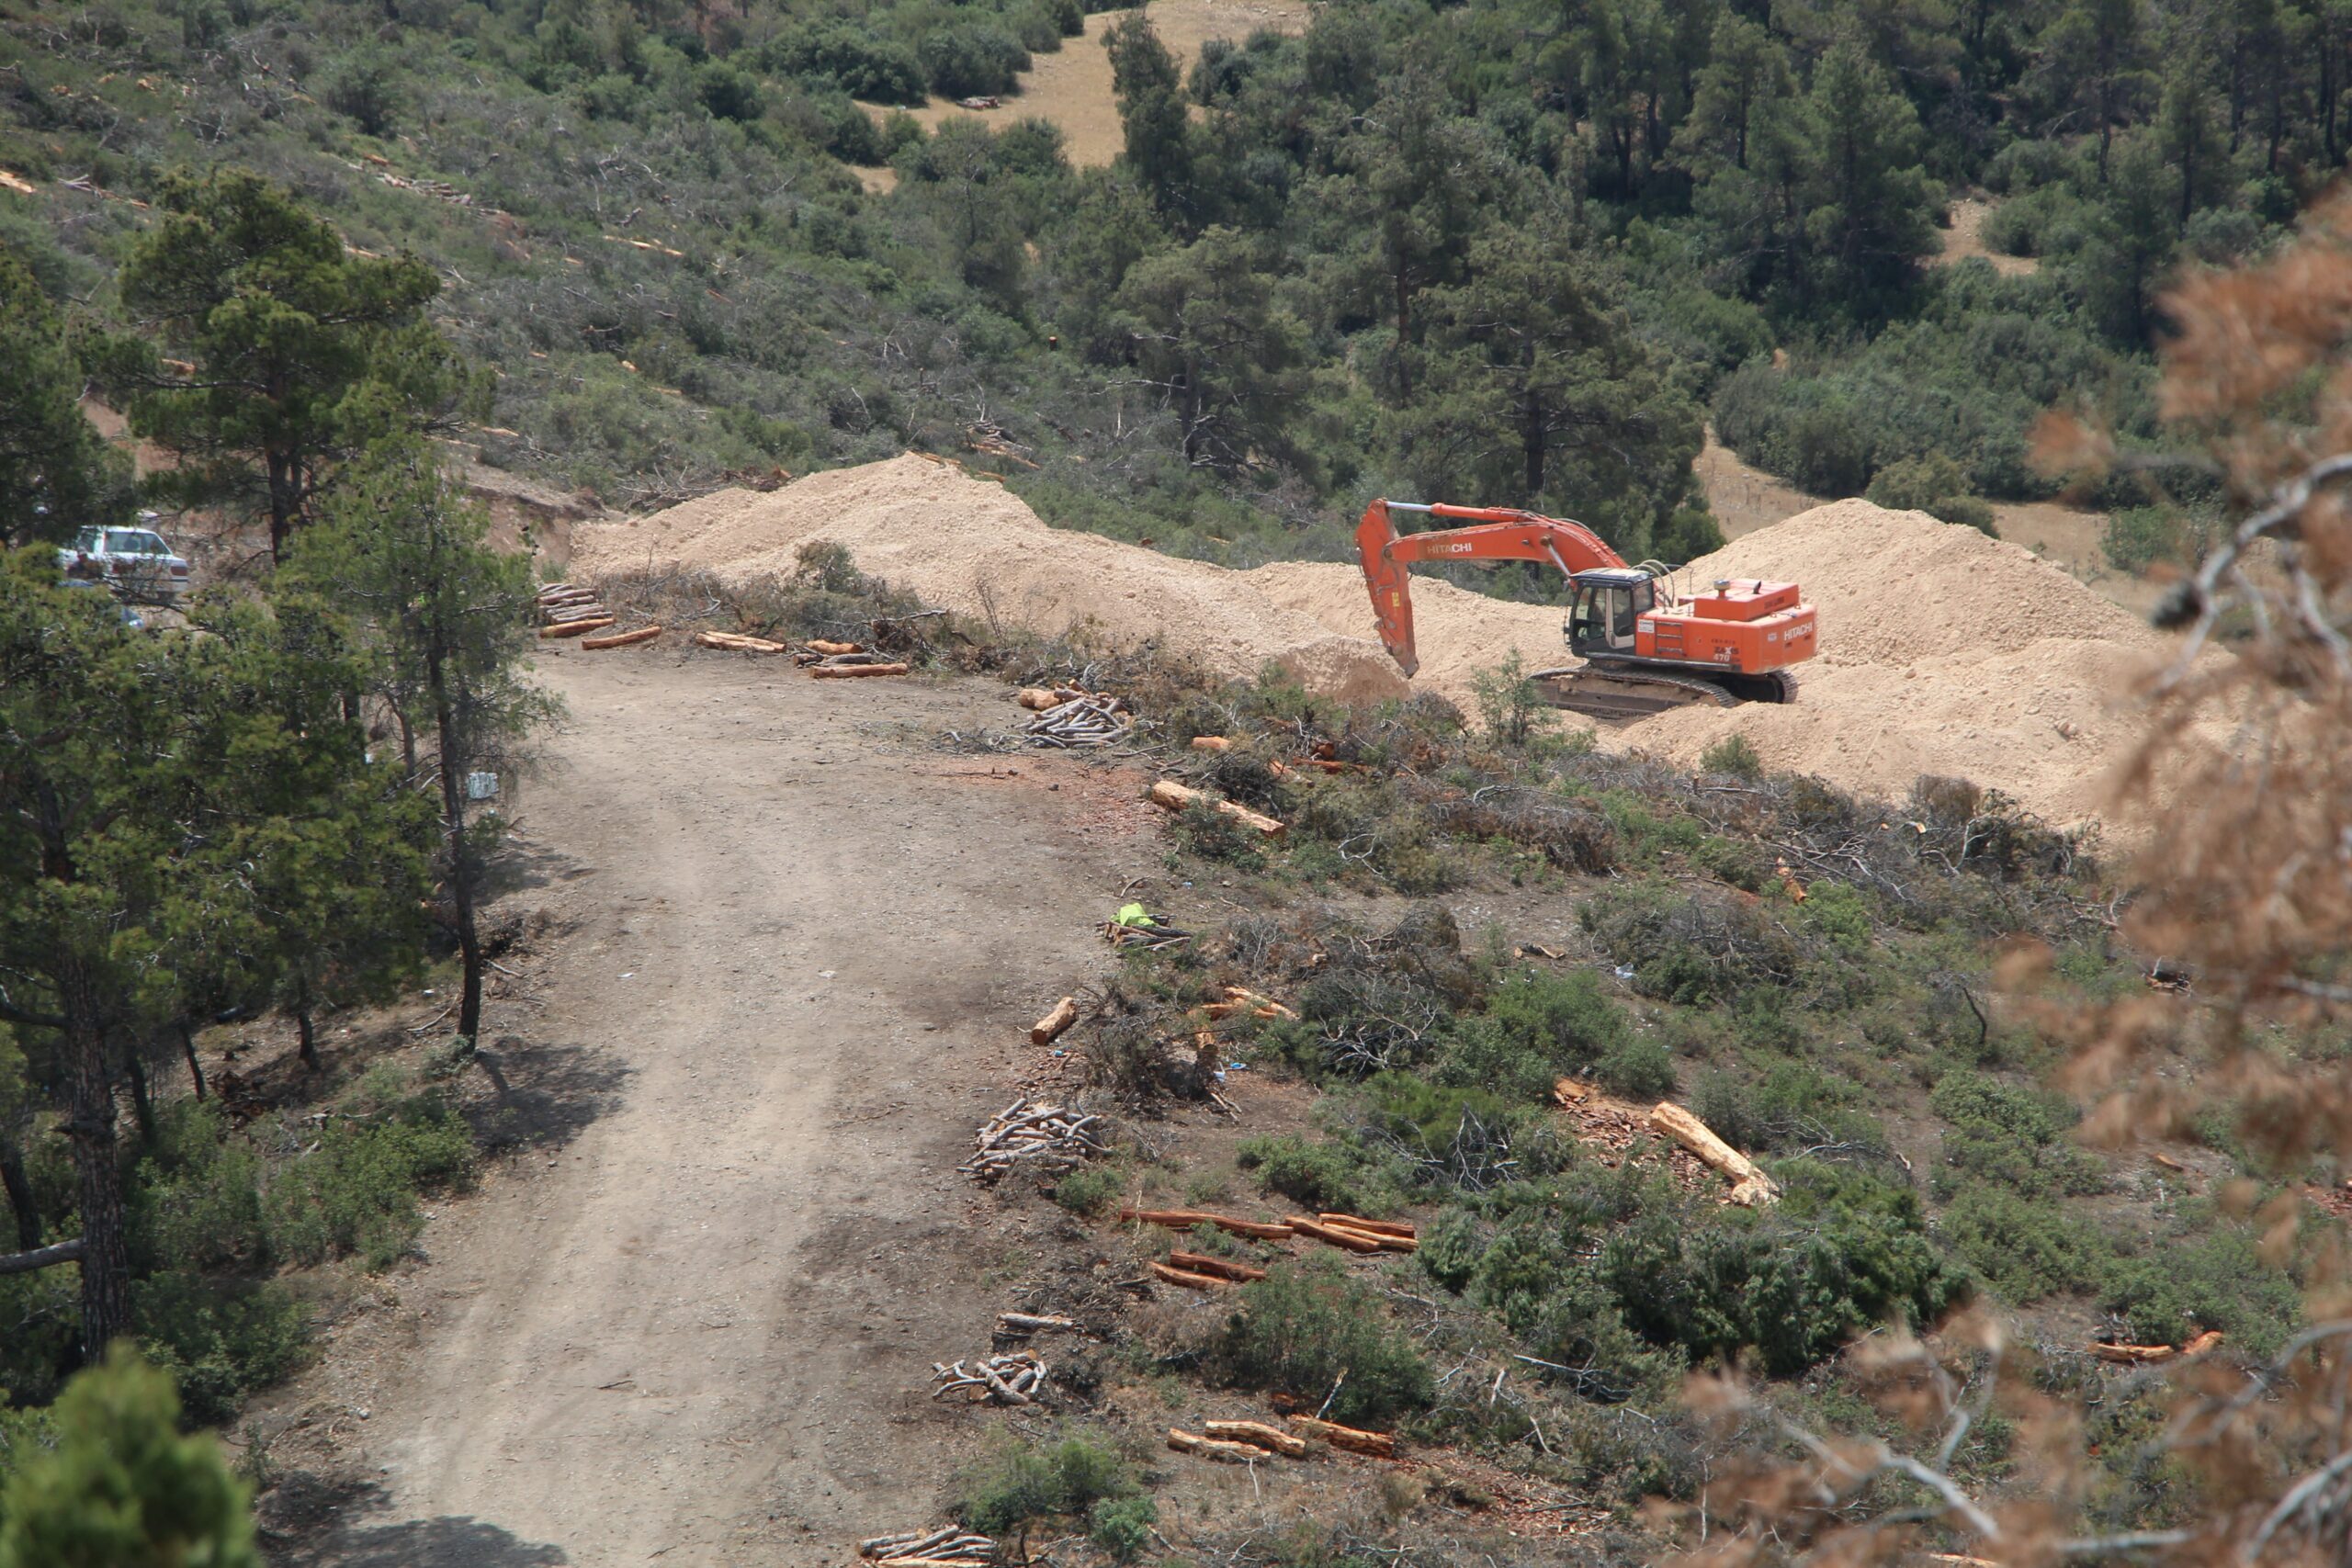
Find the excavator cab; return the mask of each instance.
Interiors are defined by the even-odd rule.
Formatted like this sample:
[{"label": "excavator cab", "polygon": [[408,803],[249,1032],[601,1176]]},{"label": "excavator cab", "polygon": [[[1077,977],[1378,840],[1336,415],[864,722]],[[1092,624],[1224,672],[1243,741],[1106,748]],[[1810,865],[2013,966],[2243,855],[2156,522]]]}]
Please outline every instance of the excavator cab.
[{"label": "excavator cab", "polygon": [[1575,594],[1567,629],[1568,649],[1580,659],[1614,653],[1634,655],[1639,617],[1656,607],[1655,581],[1648,573],[1632,568],[1592,569],[1572,574]]}]

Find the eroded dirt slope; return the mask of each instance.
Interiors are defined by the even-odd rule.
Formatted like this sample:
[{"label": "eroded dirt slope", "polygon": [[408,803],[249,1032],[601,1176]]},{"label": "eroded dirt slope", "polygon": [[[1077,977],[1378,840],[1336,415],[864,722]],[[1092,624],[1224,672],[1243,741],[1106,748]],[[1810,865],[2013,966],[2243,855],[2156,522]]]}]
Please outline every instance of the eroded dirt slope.
[{"label": "eroded dirt slope", "polygon": [[924,1397],[932,1362],[984,1351],[1020,1236],[979,1235],[973,1189],[954,1168],[1031,1051],[1017,1027],[1102,962],[1092,931],[1125,878],[1152,859],[1133,785],[1064,759],[992,764],[927,749],[938,729],[1006,720],[1008,693],[982,682],[814,683],[782,664],[636,649],[549,655],[542,671],[572,713],[520,805],[526,877],[507,904],[544,909],[558,928],[524,972],[543,1006],[502,1002],[488,1020],[492,1055],[569,1049],[582,1128],[536,1169],[503,1171],[427,1232],[431,1262],[385,1281],[386,1307],[343,1332],[286,1403],[336,1431],[347,1469],[372,1476],[381,1495],[299,1562],[415,1568],[837,1562],[845,1540],[922,1521],[969,1430]]}]

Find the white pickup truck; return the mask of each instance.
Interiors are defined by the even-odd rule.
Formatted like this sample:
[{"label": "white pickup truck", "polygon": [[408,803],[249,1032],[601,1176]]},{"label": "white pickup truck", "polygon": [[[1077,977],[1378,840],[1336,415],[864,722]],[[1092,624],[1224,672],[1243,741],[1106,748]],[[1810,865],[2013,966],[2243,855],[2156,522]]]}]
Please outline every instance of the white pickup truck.
[{"label": "white pickup truck", "polygon": [[105,583],[127,603],[174,604],[189,591],[189,565],[157,532],[140,527],[87,527],[80,530],[72,544],[59,547],[60,567],[69,580]]}]

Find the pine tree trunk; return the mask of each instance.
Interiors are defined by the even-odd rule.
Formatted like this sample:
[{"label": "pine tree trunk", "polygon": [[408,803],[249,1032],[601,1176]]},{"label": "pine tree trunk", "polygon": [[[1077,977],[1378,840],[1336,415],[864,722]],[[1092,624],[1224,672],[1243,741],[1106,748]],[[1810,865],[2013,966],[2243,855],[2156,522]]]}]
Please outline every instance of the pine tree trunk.
[{"label": "pine tree trunk", "polygon": [[207,1086],[190,1029],[184,1020],[176,1025],[185,1059],[188,1067],[194,1097],[201,1102],[207,1096]]},{"label": "pine tree trunk", "polygon": [[24,1170],[21,1149],[13,1138],[0,1137],[0,1190],[5,1190],[13,1216],[19,1251],[32,1251],[40,1246],[42,1228],[35,1200]]},{"label": "pine tree trunk", "polygon": [[471,867],[466,843],[459,740],[453,706],[441,687],[441,660],[436,652],[429,660],[432,682],[435,690],[439,769],[447,838],[450,858],[451,890],[462,966],[461,996],[457,1033],[469,1040],[477,1037],[480,1022],[483,957],[477,930]]},{"label": "pine tree trunk", "polygon": [[307,990],[305,987],[300,997],[296,1010],[300,1057],[308,1070],[317,1073],[322,1067],[316,1046],[314,1025]]},{"label": "pine tree trunk", "polygon": [[135,1048],[126,1053],[126,1069],[131,1085],[135,1123],[138,1128],[142,1148],[152,1148],[156,1141],[153,1102],[144,1066]]},{"label": "pine tree trunk", "polygon": [[85,1361],[95,1363],[113,1341],[130,1331],[130,1273],[115,1128],[117,1113],[103,1032],[96,1022],[96,1008],[76,998],[65,1032],[70,1089],[68,1132],[77,1172],[77,1205],[85,1251],[80,1262],[83,1349]]}]

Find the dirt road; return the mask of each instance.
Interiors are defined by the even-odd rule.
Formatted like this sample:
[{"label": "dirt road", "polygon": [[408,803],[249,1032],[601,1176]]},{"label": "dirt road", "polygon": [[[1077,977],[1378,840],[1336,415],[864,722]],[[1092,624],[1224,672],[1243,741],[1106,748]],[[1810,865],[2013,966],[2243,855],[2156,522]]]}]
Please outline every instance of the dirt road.
[{"label": "dirt road", "polygon": [[517,1094],[581,1123],[566,1142],[492,1180],[427,1232],[430,1262],[391,1283],[392,1304],[368,1334],[341,1337],[305,1393],[339,1408],[382,1497],[304,1562],[431,1568],[837,1562],[856,1534],[925,1522],[955,1434],[978,1427],[924,1397],[931,1362],[980,1350],[1017,1280],[1001,1233],[982,1245],[979,1198],[953,1168],[1034,1054],[1019,1029],[1051,994],[1099,971],[1104,953],[1090,928],[1155,855],[1128,780],[1114,784],[1072,760],[1013,758],[1013,780],[929,744],[940,729],[1012,725],[1004,688],[978,682],[811,682],[783,665],[646,651],[552,654],[542,670],[572,715],[520,803],[522,878],[507,907],[543,909],[555,926],[519,963],[541,1005],[496,1003],[484,1032]]}]

